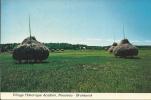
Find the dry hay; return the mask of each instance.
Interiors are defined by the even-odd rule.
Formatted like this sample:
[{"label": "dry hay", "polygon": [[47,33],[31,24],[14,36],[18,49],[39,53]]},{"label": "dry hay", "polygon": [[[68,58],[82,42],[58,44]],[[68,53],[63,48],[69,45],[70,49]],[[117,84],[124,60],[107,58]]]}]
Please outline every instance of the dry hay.
[{"label": "dry hay", "polygon": [[31,40],[30,37],[29,37],[25,39],[24,39],[22,43],[15,48],[13,52],[13,57],[14,59],[19,61],[20,63],[23,59],[24,60],[28,62],[32,61],[34,60],[35,62],[44,60],[48,58],[49,54],[49,49],[43,44],[37,41],[35,37],[31,37]]},{"label": "dry hay", "polygon": [[113,46],[117,46],[117,43],[115,42],[111,45]]},{"label": "dry hay", "polygon": [[29,44],[33,43],[41,45],[41,43],[37,41],[35,37],[33,35],[30,39],[30,37],[25,38],[21,44]]},{"label": "dry hay", "polygon": [[120,43],[120,44],[116,46],[113,50],[113,52],[115,56],[124,57],[131,57],[139,55],[138,54],[138,48],[132,45],[128,40],[129,39],[123,39]]},{"label": "dry hay", "polygon": [[60,49],[60,51],[64,51],[64,49]]},{"label": "dry hay", "polygon": [[108,50],[108,52],[112,53],[115,46],[111,46]]},{"label": "dry hay", "polygon": [[114,48],[118,45],[117,44],[115,41],[110,48],[109,47],[108,52],[112,53]]},{"label": "dry hay", "polygon": [[54,52],[55,52],[55,49],[52,49],[49,51]]},{"label": "dry hay", "polygon": [[130,44],[129,40],[128,39],[125,39],[121,40],[120,44],[128,44],[126,43]]},{"label": "dry hay", "polygon": [[104,50],[107,51],[108,51],[108,47],[105,47]]}]

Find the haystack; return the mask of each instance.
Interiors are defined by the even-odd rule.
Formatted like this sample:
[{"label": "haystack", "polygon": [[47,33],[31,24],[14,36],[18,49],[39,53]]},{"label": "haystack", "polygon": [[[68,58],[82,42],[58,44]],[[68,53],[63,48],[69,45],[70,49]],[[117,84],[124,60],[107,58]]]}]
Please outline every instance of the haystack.
[{"label": "haystack", "polygon": [[104,47],[104,50],[107,51],[108,51],[108,47]]},{"label": "haystack", "polygon": [[47,59],[49,55],[49,49],[43,44],[37,41],[35,37],[29,37],[25,39],[24,39],[22,43],[15,48],[13,52],[13,57],[14,59],[19,61],[20,62],[23,60],[27,62],[35,61],[35,62],[39,61],[41,62],[43,60]]},{"label": "haystack", "polygon": [[109,47],[108,52],[112,53],[114,48],[118,45],[117,44],[115,41],[110,48]]},{"label": "haystack", "polygon": [[131,44],[128,40],[129,39],[124,39],[119,43],[120,44],[116,46],[113,50],[114,55],[120,57],[133,57],[138,55],[138,48]]}]

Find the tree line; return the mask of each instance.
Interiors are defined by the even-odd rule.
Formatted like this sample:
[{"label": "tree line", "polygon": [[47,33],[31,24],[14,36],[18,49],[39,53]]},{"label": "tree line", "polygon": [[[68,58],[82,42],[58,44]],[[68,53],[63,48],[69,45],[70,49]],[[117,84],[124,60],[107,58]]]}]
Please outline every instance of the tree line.
[{"label": "tree line", "polygon": [[[104,48],[100,46],[90,46],[82,44],[76,44],[62,43],[42,43],[45,45],[50,49],[48,50],[53,50],[51,49],[56,50],[62,50],[60,49],[67,50],[79,50],[84,48],[87,49],[95,49],[95,50],[99,49],[97,50],[102,49]],[[18,45],[20,44],[18,43],[10,43],[8,44],[0,44],[0,51],[3,52],[13,51],[14,48]]]},{"label": "tree line", "polygon": [[[83,49],[84,46],[86,49],[99,50],[109,47],[110,46],[90,46],[82,44],[76,44],[62,43],[42,43],[45,45],[50,49],[48,50],[53,50],[51,49],[58,50],[62,50],[60,49],[67,50],[78,50]],[[18,45],[20,44],[18,43],[10,43],[8,44],[0,44],[0,52],[6,52],[13,51],[14,48]],[[151,49],[151,46],[136,46],[140,49]]]}]

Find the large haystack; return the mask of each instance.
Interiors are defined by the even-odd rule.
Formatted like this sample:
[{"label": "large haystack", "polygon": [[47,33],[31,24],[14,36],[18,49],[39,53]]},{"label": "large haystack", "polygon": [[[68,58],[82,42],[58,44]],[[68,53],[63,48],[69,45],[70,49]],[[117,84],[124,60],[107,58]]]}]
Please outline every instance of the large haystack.
[{"label": "large haystack", "polygon": [[110,48],[109,47],[108,52],[112,53],[114,48],[118,45],[117,44],[115,41]]},{"label": "large haystack", "polygon": [[131,44],[128,40],[129,39],[123,39],[120,43],[120,44],[116,46],[113,50],[113,52],[115,56],[124,57],[133,57],[138,55],[138,48]]},{"label": "large haystack", "polygon": [[41,62],[43,60],[47,59],[49,55],[49,49],[43,44],[37,41],[35,37],[29,37],[25,39],[24,39],[22,43],[15,48],[13,52],[13,57],[14,59],[19,61],[20,62],[23,60],[27,62],[30,62],[35,61],[35,62],[39,61]]}]

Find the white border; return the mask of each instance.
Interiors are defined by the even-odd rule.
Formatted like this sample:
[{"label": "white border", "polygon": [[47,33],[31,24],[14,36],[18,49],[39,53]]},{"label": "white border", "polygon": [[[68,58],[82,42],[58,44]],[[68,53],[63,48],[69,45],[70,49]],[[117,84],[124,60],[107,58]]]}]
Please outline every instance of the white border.
[{"label": "white border", "polygon": [[33,100],[46,100],[51,99],[56,100],[60,99],[58,100],[64,100],[62,99],[67,100],[71,99],[78,100],[76,99],[85,100],[101,100],[99,99],[108,100],[118,100],[116,99],[123,100],[151,100],[151,93],[59,93],[47,92],[43,93],[37,92],[1,92],[1,100],[30,100],[28,99]]}]

